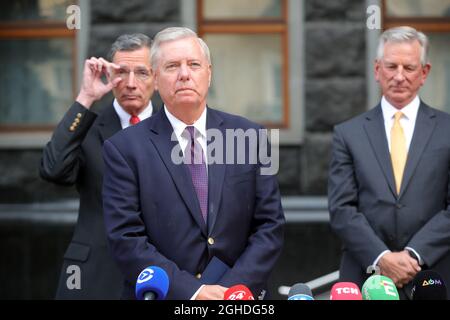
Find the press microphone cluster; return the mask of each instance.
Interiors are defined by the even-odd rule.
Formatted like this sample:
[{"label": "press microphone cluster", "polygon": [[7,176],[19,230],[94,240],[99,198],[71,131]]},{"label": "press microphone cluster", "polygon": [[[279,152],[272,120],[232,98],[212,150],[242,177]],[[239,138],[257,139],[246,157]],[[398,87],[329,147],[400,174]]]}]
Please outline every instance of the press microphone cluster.
[{"label": "press microphone cluster", "polygon": [[[330,292],[330,300],[400,300],[400,295],[393,280],[388,277],[381,275],[371,275],[364,283],[361,289],[354,283],[350,282],[338,282],[333,285]],[[442,277],[436,272],[432,270],[425,270],[417,273],[415,277],[412,281],[413,286],[411,293],[412,300],[447,300],[448,298],[446,286]],[[288,294],[288,300],[314,300],[311,289],[306,284],[298,283],[291,287]]]},{"label": "press microphone cluster", "polygon": [[139,275],[136,282],[135,292],[137,300],[164,300],[167,295],[169,287],[169,279],[167,274],[162,268],[155,266],[149,266],[142,271]]}]

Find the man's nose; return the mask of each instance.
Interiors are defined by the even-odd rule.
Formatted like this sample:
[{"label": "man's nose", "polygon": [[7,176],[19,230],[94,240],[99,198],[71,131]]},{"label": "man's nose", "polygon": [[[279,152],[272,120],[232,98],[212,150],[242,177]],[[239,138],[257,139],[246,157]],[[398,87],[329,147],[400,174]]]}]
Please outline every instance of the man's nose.
[{"label": "man's nose", "polygon": [[130,71],[129,75],[128,76],[127,87],[130,88],[135,88],[136,86],[136,81],[135,76],[133,71]]},{"label": "man's nose", "polygon": [[404,68],[402,66],[398,66],[397,70],[396,71],[396,75],[395,73],[394,79],[399,82],[403,81],[405,79],[404,72]]},{"label": "man's nose", "polygon": [[189,80],[190,76],[190,72],[188,66],[185,64],[181,64],[179,71],[179,79],[183,81]]}]

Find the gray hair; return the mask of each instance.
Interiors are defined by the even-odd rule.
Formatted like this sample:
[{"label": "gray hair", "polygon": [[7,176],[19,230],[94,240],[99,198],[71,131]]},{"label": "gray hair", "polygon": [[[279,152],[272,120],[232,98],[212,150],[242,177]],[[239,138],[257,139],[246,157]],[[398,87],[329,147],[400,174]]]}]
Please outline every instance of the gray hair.
[{"label": "gray hair", "polygon": [[427,36],[424,33],[420,32],[413,28],[408,26],[402,26],[389,29],[383,32],[379,40],[377,52],[377,59],[380,60],[383,58],[384,50],[384,45],[388,42],[400,43],[405,42],[412,42],[417,40],[421,46],[421,63],[424,67],[428,62],[429,41]]},{"label": "gray hair", "polygon": [[204,41],[200,38],[198,36],[195,32],[188,28],[184,27],[169,27],[157,33],[154,39],[151,49],[151,61],[152,69],[156,70],[160,54],[160,47],[162,43],[176,40],[186,38],[196,38],[198,41],[209,64],[211,65],[210,51],[208,47]]},{"label": "gray hair", "polygon": [[117,51],[134,51],[146,47],[150,49],[152,43],[151,39],[147,36],[141,33],[137,33],[133,34],[124,34],[118,37],[112,45],[110,50],[108,56],[109,61],[112,61]]}]

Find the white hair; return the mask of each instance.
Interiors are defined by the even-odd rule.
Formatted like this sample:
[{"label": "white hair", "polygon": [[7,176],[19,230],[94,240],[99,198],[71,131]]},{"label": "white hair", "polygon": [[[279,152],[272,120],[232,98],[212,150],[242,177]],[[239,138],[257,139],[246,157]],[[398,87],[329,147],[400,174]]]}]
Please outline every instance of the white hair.
[{"label": "white hair", "polygon": [[421,46],[421,63],[424,67],[428,62],[429,41],[427,36],[424,33],[420,32],[413,28],[408,26],[397,27],[388,29],[382,33],[379,40],[377,52],[377,60],[382,60],[384,53],[384,47],[386,43],[393,43],[412,42],[417,40]]},{"label": "white hair", "polygon": [[154,38],[151,49],[151,63],[153,70],[157,70],[156,69],[159,59],[160,53],[160,47],[162,43],[185,38],[196,38],[198,41],[209,64],[211,65],[211,61],[210,52],[208,47],[204,41],[200,38],[198,36],[195,32],[188,28],[184,27],[169,27],[157,33]]}]

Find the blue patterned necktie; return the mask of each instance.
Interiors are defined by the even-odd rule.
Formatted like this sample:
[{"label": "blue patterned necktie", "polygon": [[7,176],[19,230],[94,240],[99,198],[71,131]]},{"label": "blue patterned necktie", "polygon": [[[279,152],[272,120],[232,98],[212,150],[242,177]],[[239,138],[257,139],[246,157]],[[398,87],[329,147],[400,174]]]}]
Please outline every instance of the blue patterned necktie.
[{"label": "blue patterned necktie", "polygon": [[195,189],[200,206],[203,219],[204,219],[205,223],[207,222],[208,197],[208,178],[206,169],[206,164],[204,155],[203,150],[199,142],[196,141],[195,136],[195,128],[192,126],[187,126],[185,131],[187,131],[189,138],[190,142],[187,147],[185,153],[185,162],[187,165],[191,174],[192,181]]}]

